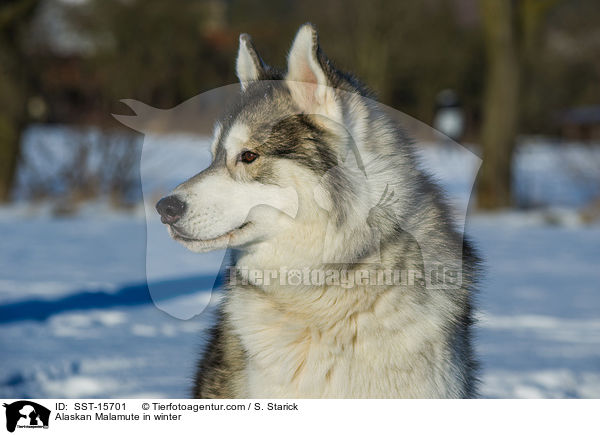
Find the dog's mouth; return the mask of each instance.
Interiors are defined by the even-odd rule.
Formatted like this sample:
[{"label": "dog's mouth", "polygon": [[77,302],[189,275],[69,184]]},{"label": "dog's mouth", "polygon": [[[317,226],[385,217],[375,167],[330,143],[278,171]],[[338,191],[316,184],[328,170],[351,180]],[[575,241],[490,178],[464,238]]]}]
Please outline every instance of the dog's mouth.
[{"label": "dog's mouth", "polygon": [[203,239],[195,238],[187,234],[181,229],[173,225],[169,226],[172,238],[176,240],[182,242],[187,242],[212,243],[221,241],[230,237],[249,226],[252,222],[246,222],[241,225],[223,234],[216,237],[207,239]]}]

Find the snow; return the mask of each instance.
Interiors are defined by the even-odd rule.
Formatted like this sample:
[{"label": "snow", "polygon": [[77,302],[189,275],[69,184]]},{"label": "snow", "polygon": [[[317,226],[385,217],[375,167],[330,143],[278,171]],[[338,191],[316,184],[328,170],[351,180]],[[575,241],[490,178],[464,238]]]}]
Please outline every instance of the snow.
[{"label": "snow", "polygon": [[[140,207],[132,213],[116,212],[101,201],[87,205],[74,216],[55,217],[50,206],[21,203],[0,209],[0,231],[3,236],[0,252],[0,347],[2,354],[0,377],[0,396],[8,398],[79,397],[189,397],[197,357],[204,345],[205,332],[211,325],[219,294],[211,292],[223,252],[198,257],[167,238],[165,229],[155,221],[146,222],[145,215],[153,210]],[[466,220],[466,231],[485,258],[486,273],[478,297],[476,351],[482,363],[481,390],[483,397],[523,397],[600,398],[600,225],[583,225],[575,207],[594,189],[580,186],[579,181],[532,164],[538,160],[528,154],[519,167],[529,166],[539,186],[534,202],[548,201],[552,209],[473,215]],[[466,207],[470,185],[478,164],[478,159],[434,146],[423,149],[424,165],[433,169],[448,191]],[[563,158],[554,145],[534,144],[529,151],[554,163]],[[148,201],[160,184],[171,182],[150,177],[144,194]],[[555,190],[554,176],[568,186]],[[145,256],[148,246],[156,257]],[[145,269],[158,265],[147,275]],[[583,154],[597,151],[581,150]]]},{"label": "snow", "polygon": [[565,398],[577,397],[600,398],[600,271],[598,264],[600,257],[600,226],[550,226],[541,218],[536,225],[534,217],[525,215],[519,222],[514,212],[503,216],[474,216],[469,225],[470,233],[486,260],[487,273],[480,293],[476,349],[482,360],[482,394],[487,397],[542,397]]},{"label": "snow", "polygon": [[[514,156],[513,171],[513,179],[517,204],[522,208],[543,207],[579,207],[600,196],[600,146],[594,146],[578,143],[553,142],[533,137],[523,139]],[[426,168],[429,168],[436,177],[442,179],[448,191],[452,193],[469,188],[478,160],[473,158],[466,150],[458,145],[451,143],[442,147],[434,145],[421,147],[421,156]]]}]

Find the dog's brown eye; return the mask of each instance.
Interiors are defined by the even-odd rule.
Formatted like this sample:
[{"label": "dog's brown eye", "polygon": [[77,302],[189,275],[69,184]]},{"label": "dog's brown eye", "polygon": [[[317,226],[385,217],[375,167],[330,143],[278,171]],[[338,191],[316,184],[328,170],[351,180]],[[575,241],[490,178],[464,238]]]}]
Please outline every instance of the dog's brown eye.
[{"label": "dog's brown eye", "polygon": [[245,151],[241,153],[240,158],[242,162],[247,164],[252,162],[258,158],[258,154],[255,153],[250,151]]}]

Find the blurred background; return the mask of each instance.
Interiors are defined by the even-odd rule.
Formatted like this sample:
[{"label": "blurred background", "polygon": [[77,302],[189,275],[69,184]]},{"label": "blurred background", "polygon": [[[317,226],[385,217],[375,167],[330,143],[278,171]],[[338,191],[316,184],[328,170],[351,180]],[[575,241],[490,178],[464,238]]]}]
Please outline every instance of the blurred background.
[{"label": "blurred background", "polygon": [[[170,109],[197,95],[236,82],[234,69],[239,33],[250,33],[265,62],[281,68],[297,27],[308,20],[318,27],[322,48],[340,69],[352,71],[373,89],[383,103],[418,120],[411,124],[425,166],[451,190],[462,188],[468,199],[471,178],[477,176],[466,228],[486,259],[487,274],[479,296],[478,352],[482,360],[482,393],[484,397],[600,397],[600,14],[600,2],[593,0],[505,0],[346,1],[136,0],[6,0],[0,3],[0,284],[0,397],[187,397],[196,356],[203,346],[201,331],[212,323],[210,312],[189,320],[175,319],[153,306],[146,282],[146,236],[140,168],[144,136],[120,124],[110,114],[134,114],[120,99],[134,99],[160,109]],[[181,149],[208,139],[209,122],[194,132],[165,132],[154,139],[165,146],[178,142]],[[209,282],[201,292],[174,293],[164,303],[181,306],[210,301]],[[178,288],[190,269],[178,271],[174,253],[165,289]],[[482,159],[481,168],[450,144],[452,139]],[[422,125],[429,125],[448,136],[444,140]]]}]

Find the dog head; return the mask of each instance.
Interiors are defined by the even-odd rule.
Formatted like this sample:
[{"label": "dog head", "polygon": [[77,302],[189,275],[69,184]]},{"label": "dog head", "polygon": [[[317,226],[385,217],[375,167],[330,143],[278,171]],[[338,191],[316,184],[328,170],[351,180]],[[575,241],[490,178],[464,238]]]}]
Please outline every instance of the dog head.
[{"label": "dog head", "polygon": [[[364,208],[360,225],[365,226],[371,202],[362,199],[367,194],[365,185],[350,179],[354,177],[365,179],[359,169],[361,161],[356,144],[365,141],[364,125],[367,112],[364,101],[367,92],[354,78],[335,69],[320,49],[315,29],[310,25],[303,25],[298,32],[288,56],[287,72],[283,73],[265,64],[255,49],[248,35],[241,35],[236,67],[242,90],[238,102],[216,122],[212,146],[212,162],[208,168],[180,185],[169,195],[158,202],[157,209],[173,238],[194,251],[201,252],[228,247],[247,248],[277,241],[279,246],[294,242],[296,253],[304,243],[306,253],[315,248],[312,241],[319,237],[324,240],[330,221],[354,231],[348,224],[349,216]],[[354,170],[337,170],[350,151]]]}]

